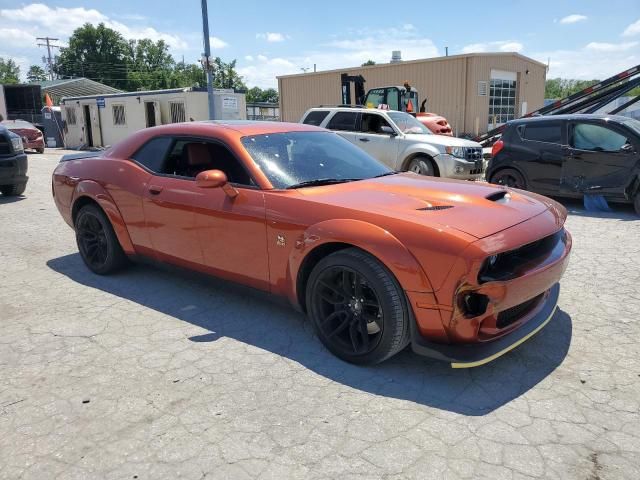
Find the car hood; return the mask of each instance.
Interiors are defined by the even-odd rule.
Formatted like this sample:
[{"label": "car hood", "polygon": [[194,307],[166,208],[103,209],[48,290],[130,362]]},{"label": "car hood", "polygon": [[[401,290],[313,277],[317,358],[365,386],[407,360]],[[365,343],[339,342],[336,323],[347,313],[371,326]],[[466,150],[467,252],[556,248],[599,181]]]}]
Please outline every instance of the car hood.
[{"label": "car hood", "polygon": [[433,145],[459,147],[470,147],[481,148],[481,144],[470,140],[449,136],[430,134],[405,134],[406,139],[413,142],[422,142]]},{"label": "car hood", "polygon": [[380,178],[326,186],[298,189],[300,193],[316,201],[345,208],[354,209],[418,223],[455,229],[479,239],[494,234],[540,214],[552,206],[552,201],[543,197],[518,190],[504,188],[486,183],[449,180],[423,176],[408,172]]}]

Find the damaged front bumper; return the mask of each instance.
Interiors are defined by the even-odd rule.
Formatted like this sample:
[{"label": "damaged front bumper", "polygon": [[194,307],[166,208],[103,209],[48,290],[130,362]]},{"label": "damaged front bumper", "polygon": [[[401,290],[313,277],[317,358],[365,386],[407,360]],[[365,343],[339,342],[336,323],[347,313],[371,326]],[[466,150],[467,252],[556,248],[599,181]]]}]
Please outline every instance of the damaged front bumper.
[{"label": "damaged front bumper", "polygon": [[468,344],[445,344],[432,342],[424,338],[418,331],[415,319],[411,318],[411,343],[414,353],[450,363],[452,368],[469,368],[483,365],[490,362],[516,348],[544,328],[552,319],[557,306],[560,288],[559,283],[556,284],[546,291],[532,314],[531,318],[524,324],[510,333],[491,341]]}]

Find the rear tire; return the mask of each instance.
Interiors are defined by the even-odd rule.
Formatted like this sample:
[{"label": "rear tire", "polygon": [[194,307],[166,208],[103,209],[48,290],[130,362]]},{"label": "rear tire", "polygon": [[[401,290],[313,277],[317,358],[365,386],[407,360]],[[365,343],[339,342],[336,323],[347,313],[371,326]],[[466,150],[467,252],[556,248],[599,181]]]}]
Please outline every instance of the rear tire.
[{"label": "rear tire", "polygon": [[408,170],[422,175],[433,176],[437,176],[435,166],[432,160],[425,156],[420,156],[411,160],[409,164]]},{"label": "rear tire", "polygon": [[40,154],[44,154],[45,149],[43,148],[38,148],[37,150],[36,148],[36,152]]},{"label": "rear tire", "polygon": [[127,262],[127,258],[107,217],[101,209],[95,205],[89,204],[81,208],[76,217],[75,222],[76,240],[80,254],[86,266],[96,274],[105,275],[113,273],[124,267]]},{"label": "rear tire", "polygon": [[26,182],[21,184],[8,185],[0,186],[0,191],[3,195],[8,196],[15,196],[22,195],[26,188]]},{"label": "rear tire", "polygon": [[527,186],[524,177],[517,170],[510,168],[505,168],[493,173],[489,181],[491,183],[503,186],[512,188],[516,188],[526,190]]},{"label": "rear tire", "polygon": [[409,342],[409,316],[403,290],[391,272],[374,257],[356,248],[350,248],[333,253],[319,261],[311,273],[306,288],[306,303],[309,316],[319,338],[328,350],[338,357],[350,363],[365,365],[375,364],[386,360],[406,347]]}]

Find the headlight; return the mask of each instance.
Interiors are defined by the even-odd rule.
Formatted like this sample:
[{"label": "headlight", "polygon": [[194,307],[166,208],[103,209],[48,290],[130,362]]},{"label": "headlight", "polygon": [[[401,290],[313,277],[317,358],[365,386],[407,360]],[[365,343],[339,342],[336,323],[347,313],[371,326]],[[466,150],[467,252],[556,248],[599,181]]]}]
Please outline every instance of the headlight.
[{"label": "headlight", "polygon": [[24,150],[23,145],[22,139],[18,136],[16,136],[11,138],[12,147],[15,152],[21,152]]},{"label": "headlight", "polygon": [[447,146],[445,149],[447,154],[449,154],[455,157],[456,157],[464,159],[465,157],[465,151],[464,147],[453,147]]}]

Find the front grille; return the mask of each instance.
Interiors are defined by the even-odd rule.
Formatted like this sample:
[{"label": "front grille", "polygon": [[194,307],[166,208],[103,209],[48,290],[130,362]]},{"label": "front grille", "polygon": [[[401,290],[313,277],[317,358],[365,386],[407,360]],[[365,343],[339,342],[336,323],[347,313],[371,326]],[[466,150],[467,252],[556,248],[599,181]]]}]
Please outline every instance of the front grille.
[{"label": "front grille", "polygon": [[465,159],[468,161],[473,161],[482,160],[482,148],[478,147],[469,147],[465,149]]},{"label": "front grille", "polygon": [[502,329],[507,327],[520,319],[530,312],[539,302],[544,295],[543,293],[523,303],[510,308],[499,313],[497,317],[496,324],[497,328]]},{"label": "front grille", "polygon": [[543,262],[551,256],[559,255],[561,251],[560,247],[565,244],[566,236],[564,229],[553,234],[510,251],[504,252],[497,255],[497,259],[493,265],[486,264],[481,270],[479,274],[479,283],[483,283],[493,281],[503,281],[515,278],[521,273],[520,270],[525,264],[531,264],[533,262],[539,263]]}]

